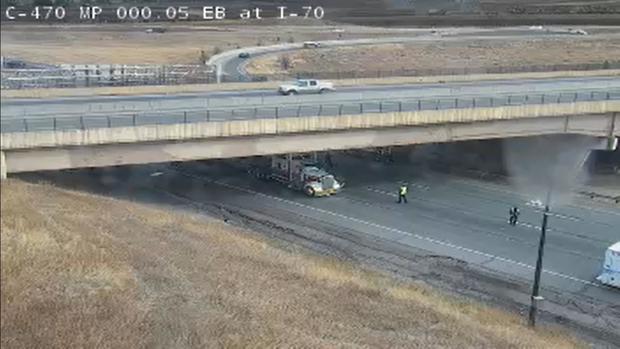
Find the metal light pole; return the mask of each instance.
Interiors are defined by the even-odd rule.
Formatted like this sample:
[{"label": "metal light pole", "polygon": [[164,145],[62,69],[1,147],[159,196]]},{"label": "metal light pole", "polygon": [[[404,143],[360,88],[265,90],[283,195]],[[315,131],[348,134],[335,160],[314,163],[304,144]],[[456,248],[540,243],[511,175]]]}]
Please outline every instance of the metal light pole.
[{"label": "metal light pole", "polygon": [[539,295],[540,283],[540,279],[542,271],[542,267],[544,251],[544,247],[546,239],[546,234],[549,212],[549,206],[551,194],[551,188],[549,188],[547,194],[541,229],[541,234],[538,249],[538,256],[536,265],[534,281],[531,298],[531,302],[529,314],[529,325],[533,327],[536,325],[536,318],[539,301],[542,303],[543,297]]}]

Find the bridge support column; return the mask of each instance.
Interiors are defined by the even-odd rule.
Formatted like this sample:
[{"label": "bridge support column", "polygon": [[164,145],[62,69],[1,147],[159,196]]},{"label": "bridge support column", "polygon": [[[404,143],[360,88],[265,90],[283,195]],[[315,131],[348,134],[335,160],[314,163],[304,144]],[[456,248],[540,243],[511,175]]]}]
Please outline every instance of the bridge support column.
[{"label": "bridge support column", "polygon": [[286,155],[287,163],[287,174],[289,182],[292,181],[293,177],[292,160],[292,155],[293,154],[289,153]]},{"label": "bridge support column", "polygon": [[0,151],[0,180],[3,180],[7,178],[7,168],[5,155],[4,151]]},{"label": "bridge support column", "polygon": [[217,84],[220,84],[221,82],[222,69],[221,64],[217,64],[216,67],[216,80]]},{"label": "bridge support column", "polygon": [[618,145],[618,140],[619,139],[614,136],[616,127],[617,127],[619,121],[617,120],[618,118],[618,113],[613,113],[612,116],[609,135],[607,145],[607,150],[614,151],[615,151]]},{"label": "bridge support column", "polygon": [[609,137],[607,142],[607,146],[606,150],[610,151],[614,151],[617,149],[618,145],[618,138],[617,138],[613,136],[611,137]]}]

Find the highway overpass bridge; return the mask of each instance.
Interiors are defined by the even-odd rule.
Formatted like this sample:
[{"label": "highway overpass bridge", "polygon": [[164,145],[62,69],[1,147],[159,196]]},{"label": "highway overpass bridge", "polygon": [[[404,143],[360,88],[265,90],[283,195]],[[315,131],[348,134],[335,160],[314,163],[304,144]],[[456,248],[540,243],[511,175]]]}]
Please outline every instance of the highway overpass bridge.
[{"label": "highway overpass bridge", "polygon": [[33,171],[251,156],[470,140],[560,134],[578,134],[612,139],[620,134],[620,80],[615,76],[526,80],[484,81],[465,83],[348,87],[327,95],[279,96],[272,91],[246,91],[164,96],[93,97],[52,100],[2,100],[1,162],[2,174]]}]

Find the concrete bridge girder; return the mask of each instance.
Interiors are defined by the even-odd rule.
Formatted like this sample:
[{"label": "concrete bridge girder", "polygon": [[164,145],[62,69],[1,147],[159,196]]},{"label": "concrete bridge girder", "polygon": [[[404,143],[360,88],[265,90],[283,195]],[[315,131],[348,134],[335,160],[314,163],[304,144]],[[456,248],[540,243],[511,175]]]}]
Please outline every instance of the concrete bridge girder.
[{"label": "concrete bridge girder", "polygon": [[409,112],[372,113],[355,115],[249,119],[166,125],[152,125],[106,128],[97,128],[82,130],[66,130],[1,134],[3,150],[29,149],[47,147],[88,146],[105,144],[180,141],[225,137],[237,137],[300,133],[322,132],[359,129],[378,129],[396,127],[434,125],[447,125],[523,119],[524,123],[539,118],[581,115],[607,114],[620,111],[620,101],[609,101],[535,105],[508,106],[488,108],[473,108],[430,110]]},{"label": "concrete bridge girder", "polygon": [[617,114],[604,114],[518,119],[505,119],[479,122],[391,127],[384,128],[339,130],[320,132],[255,135],[242,137],[225,137],[176,141],[110,144],[85,146],[54,147],[30,149],[5,150],[5,168],[10,172],[21,172],[72,168],[154,163],[223,158],[347,149],[444,142],[479,139],[518,137],[554,134],[581,134],[595,137],[606,138],[612,135],[619,136],[620,131],[614,126],[614,118]]}]

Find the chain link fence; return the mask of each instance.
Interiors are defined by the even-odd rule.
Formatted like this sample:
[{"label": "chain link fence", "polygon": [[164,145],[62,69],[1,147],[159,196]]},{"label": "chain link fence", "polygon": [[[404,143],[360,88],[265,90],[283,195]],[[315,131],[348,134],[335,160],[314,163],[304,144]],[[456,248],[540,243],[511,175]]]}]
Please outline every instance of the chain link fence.
[{"label": "chain link fence", "polygon": [[14,69],[4,68],[1,72],[1,89],[48,88],[85,87],[120,86],[156,85],[203,84],[216,82],[215,72],[209,67],[205,65],[62,65],[58,67],[39,69]]},{"label": "chain link fence", "polygon": [[454,109],[528,105],[570,103],[587,101],[620,100],[620,90],[605,91],[569,92],[542,94],[500,95],[492,97],[417,99],[362,101],[355,101],[343,103],[272,106],[261,106],[245,108],[227,108],[160,112],[152,111],[96,115],[68,115],[55,117],[15,118],[1,121],[1,133],[87,129],[169,124],[184,124],[215,121],[247,120],[253,119],[351,115],[362,114]]}]

